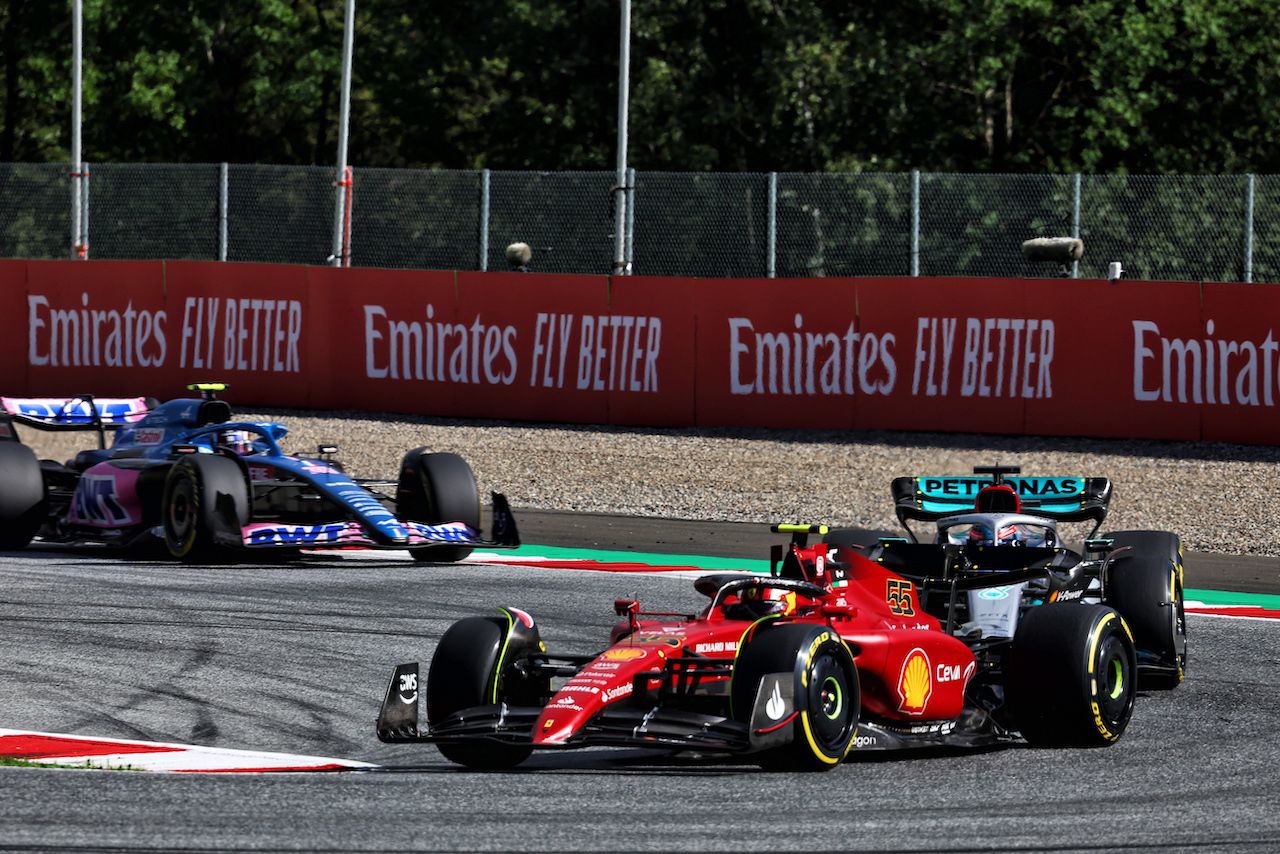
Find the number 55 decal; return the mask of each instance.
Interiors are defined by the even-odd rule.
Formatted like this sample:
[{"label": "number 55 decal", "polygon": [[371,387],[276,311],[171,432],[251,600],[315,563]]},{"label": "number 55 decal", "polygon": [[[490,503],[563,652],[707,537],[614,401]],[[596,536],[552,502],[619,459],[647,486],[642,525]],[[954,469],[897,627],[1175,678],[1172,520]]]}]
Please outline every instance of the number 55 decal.
[{"label": "number 55 decal", "polygon": [[893,614],[903,616],[914,616],[915,612],[913,604],[912,594],[913,586],[911,582],[898,579],[887,579],[886,600]]}]

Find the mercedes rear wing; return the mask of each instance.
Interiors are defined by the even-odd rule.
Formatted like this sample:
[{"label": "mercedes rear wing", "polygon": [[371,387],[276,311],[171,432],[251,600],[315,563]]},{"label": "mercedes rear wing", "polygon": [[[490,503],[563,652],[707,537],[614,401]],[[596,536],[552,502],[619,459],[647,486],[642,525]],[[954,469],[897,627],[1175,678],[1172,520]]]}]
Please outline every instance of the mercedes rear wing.
[{"label": "mercedes rear wing", "polygon": [[1091,522],[1095,533],[1105,520],[1112,494],[1112,485],[1108,478],[1062,477],[1020,477],[1016,467],[976,467],[974,476],[898,477],[891,484],[895,512],[900,524],[910,532],[908,521],[935,521],[952,515],[974,511],[978,492],[985,487],[1000,484],[1013,488],[1017,493],[1023,513],[1064,522]]},{"label": "mercedes rear wing", "polygon": [[0,440],[20,441],[15,425],[19,424],[46,431],[97,430],[99,437],[99,447],[106,447],[106,428],[113,428],[141,420],[157,402],[151,398],[96,398],[92,395],[85,394],[64,398],[21,398],[0,396]]}]

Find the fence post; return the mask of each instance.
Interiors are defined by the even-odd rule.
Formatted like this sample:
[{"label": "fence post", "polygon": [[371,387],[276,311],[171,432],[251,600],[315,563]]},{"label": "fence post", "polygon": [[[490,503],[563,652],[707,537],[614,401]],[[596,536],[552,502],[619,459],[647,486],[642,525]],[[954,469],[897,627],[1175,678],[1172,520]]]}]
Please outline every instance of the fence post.
[{"label": "fence post", "polygon": [[635,205],[636,173],[635,168],[629,168],[627,182],[627,220],[625,255],[626,265],[625,269],[628,276],[633,273],[634,249]]},{"label": "fence post", "polygon": [[349,208],[352,177],[351,169],[347,161],[348,147],[354,30],[354,0],[346,0],[344,14],[342,67],[341,72],[337,161],[336,172],[331,265],[337,267],[350,267],[350,212]]},{"label": "fence post", "polygon": [[490,211],[490,170],[486,168],[481,171],[481,188],[479,230],[479,271],[483,272],[487,271],[488,242]]},{"label": "fence post", "polygon": [[1255,189],[1255,177],[1254,173],[1247,173],[1246,178],[1246,203],[1244,237],[1244,259],[1243,282],[1252,283],[1252,268],[1254,217]]},{"label": "fence post", "polygon": [[[1073,173],[1072,230],[1072,237],[1076,239],[1080,237],[1081,182],[1081,173]],[[1071,278],[1076,279],[1079,275],[1079,261],[1072,261]]]},{"label": "fence post", "polygon": [[90,170],[88,162],[81,162],[81,198],[82,202],[80,214],[81,218],[80,231],[82,242],[79,248],[79,257],[87,260],[89,256],[89,205],[90,183]]},{"label": "fence post", "polygon": [[911,220],[910,243],[910,276],[919,277],[919,238],[920,216],[920,174],[919,170],[912,170],[911,175]]},{"label": "fence post", "polygon": [[219,245],[218,260],[223,262],[227,261],[228,241],[228,163],[223,161],[220,165],[219,216]]},{"label": "fence post", "polygon": [[614,190],[615,224],[615,240],[612,275],[628,275],[630,271],[627,267],[624,242],[626,233],[627,195],[626,191],[628,131],[630,40],[631,26],[631,0],[623,0],[620,4],[620,33],[617,135],[617,154],[616,185]]},{"label": "fence post", "polygon": [[767,278],[775,278],[776,274],[777,200],[777,172],[770,172],[768,176],[768,204],[767,227]]},{"label": "fence post", "polygon": [[71,258],[87,258],[87,238],[81,232],[83,198],[85,194],[84,165],[81,161],[82,101],[82,0],[72,0],[72,111],[71,166]]}]

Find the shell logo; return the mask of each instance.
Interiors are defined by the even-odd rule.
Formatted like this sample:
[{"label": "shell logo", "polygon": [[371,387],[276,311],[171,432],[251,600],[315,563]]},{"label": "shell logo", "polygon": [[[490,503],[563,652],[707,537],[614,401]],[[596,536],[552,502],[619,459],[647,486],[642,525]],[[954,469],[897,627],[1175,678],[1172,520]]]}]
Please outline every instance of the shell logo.
[{"label": "shell logo", "polygon": [[647,654],[644,650],[632,648],[619,648],[607,650],[602,656],[603,659],[611,661],[621,661],[632,660],[643,657]]},{"label": "shell logo", "polygon": [[931,666],[927,654],[921,648],[914,648],[906,658],[897,685],[900,702],[899,710],[909,715],[922,715],[932,690]]}]

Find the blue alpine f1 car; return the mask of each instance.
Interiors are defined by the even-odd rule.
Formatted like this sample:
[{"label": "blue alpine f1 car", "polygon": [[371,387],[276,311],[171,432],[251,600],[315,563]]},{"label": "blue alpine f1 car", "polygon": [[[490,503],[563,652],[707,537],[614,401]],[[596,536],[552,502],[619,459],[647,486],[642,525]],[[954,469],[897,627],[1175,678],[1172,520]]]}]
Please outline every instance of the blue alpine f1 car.
[{"label": "blue alpine f1 car", "polygon": [[[460,561],[475,548],[515,548],[520,537],[505,496],[493,493],[492,540],[482,539],[480,502],[474,473],[462,457],[421,447],[406,453],[396,481],[355,480],[345,474],[331,445],[321,445],[315,457],[288,455],[279,448],[288,428],[281,423],[233,421],[230,406],[215,395],[227,387],[217,382],[189,385],[203,396],[160,402],[150,398],[96,399],[88,395],[60,399],[0,398],[0,549],[20,549],[34,540],[71,545],[90,543],[126,547],[162,542],[173,557],[190,562],[231,560],[240,551],[361,548],[406,550],[417,560],[436,562]],[[19,425],[46,430],[97,430],[99,447],[85,450],[66,462],[39,459],[19,438]]]}]

